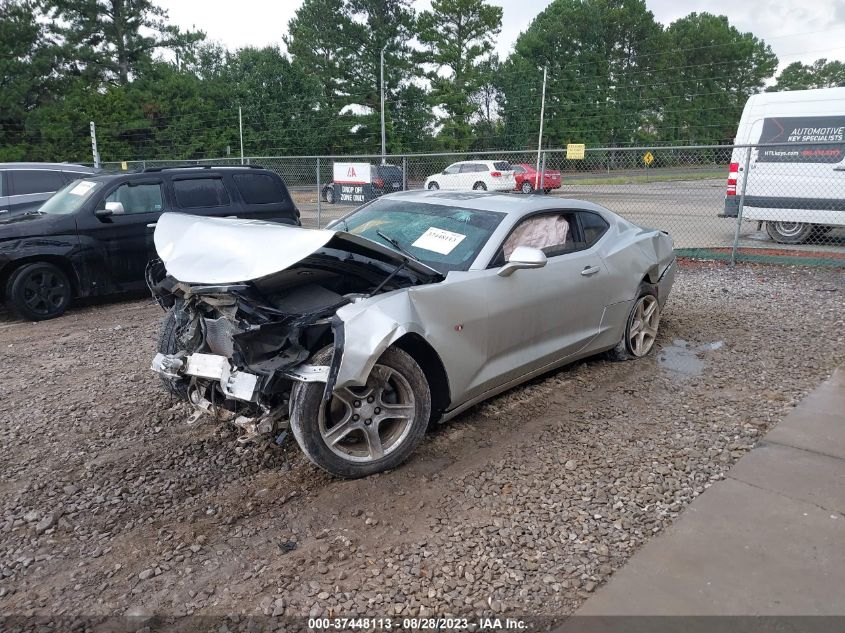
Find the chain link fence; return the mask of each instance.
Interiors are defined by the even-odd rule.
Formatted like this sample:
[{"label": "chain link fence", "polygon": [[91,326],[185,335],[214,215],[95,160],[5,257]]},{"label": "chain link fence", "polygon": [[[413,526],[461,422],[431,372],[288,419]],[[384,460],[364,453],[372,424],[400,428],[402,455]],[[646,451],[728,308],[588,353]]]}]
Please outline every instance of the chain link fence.
[{"label": "chain link fence", "polygon": [[[566,208],[566,199],[582,199],[601,204],[637,224],[670,232],[679,255],[707,259],[845,267],[845,144],[820,143],[812,145],[706,146],[619,148],[586,148],[582,158],[567,157],[567,150],[418,154],[382,156],[372,155],[352,156],[248,157],[243,162],[275,170],[284,180],[302,214],[303,226],[322,227],[352,211],[366,200],[388,193],[409,189],[480,190],[507,192],[514,196],[537,195],[548,196],[550,207]],[[135,161],[103,164],[108,169],[195,165],[204,166],[240,165],[241,158],[188,161]]]}]

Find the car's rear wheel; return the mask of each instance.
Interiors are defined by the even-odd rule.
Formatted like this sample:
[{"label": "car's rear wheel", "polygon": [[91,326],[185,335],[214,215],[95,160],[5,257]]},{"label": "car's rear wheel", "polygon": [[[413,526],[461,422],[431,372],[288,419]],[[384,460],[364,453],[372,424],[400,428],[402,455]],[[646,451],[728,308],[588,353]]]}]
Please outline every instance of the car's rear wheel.
[{"label": "car's rear wheel", "polygon": [[[431,406],[430,388],[424,374],[414,359],[400,348],[389,348],[375,364],[365,386],[336,389],[328,403],[323,398],[324,382],[296,383],[291,394],[291,427],[298,444],[313,463],[331,474],[346,478],[359,478],[396,467],[406,460],[423,439],[429,421]],[[330,364],[333,348],[325,348],[312,357],[313,364]]]},{"label": "car's rear wheel", "polygon": [[335,204],[335,194],[333,186],[330,186],[325,189],[325,200],[330,204]]},{"label": "car's rear wheel", "polygon": [[11,274],[7,282],[6,293],[7,302],[14,313],[25,320],[38,321],[57,317],[65,312],[72,295],[72,289],[68,278],[63,271],[53,264],[45,262],[37,262],[22,266]]},{"label": "car's rear wheel", "polygon": [[779,243],[792,244],[798,244],[807,241],[814,233],[815,225],[809,223],[773,221],[766,221],[766,230],[769,236],[775,241]]},{"label": "car's rear wheel", "polygon": [[476,182],[473,186],[473,190],[478,190],[483,191],[487,190],[487,186],[484,182],[478,181],[480,182]]},{"label": "car's rear wheel", "polygon": [[527,194],[531,194],[534,190],[534,188],[531,183],[527,181],[523,181],[523,182],[520,189],[521,189],[522,193]]},{"label": "car's rear wheel", "polygon": [[439,184],[435,181],[433,181],[429,183],[428,188],[430,190],[435,190],[439,189]]},{"label": "car's rear wheel", "polygon": [[552,189],[548,188],[546,188],[545,190],[544,188],[544,193],[547,195],[551,193]]},{"label": "car's rear wheel", "polygon": [[660,305],[654,289],[651,285],[644,284],[641,288],[639,295],[628,317],[623,338],[609,353],[611,360],[626,360],[643,357],[652,350],[657,336],[660,322]]}]

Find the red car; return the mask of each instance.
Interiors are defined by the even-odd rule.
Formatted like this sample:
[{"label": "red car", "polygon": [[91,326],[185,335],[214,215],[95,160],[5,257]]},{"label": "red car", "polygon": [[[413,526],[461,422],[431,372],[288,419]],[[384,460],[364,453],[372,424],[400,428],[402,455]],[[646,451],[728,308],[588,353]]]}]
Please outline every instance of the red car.
[{"label": "red car", "polygon": [[541,180],[534,166],[527,164],[512,164],[516,184],[515,189],[527,194],[532,193],[535,189],[542,188],[547,195],[552,189],[556,189],[561,187],[561,171],[545,169]]}]

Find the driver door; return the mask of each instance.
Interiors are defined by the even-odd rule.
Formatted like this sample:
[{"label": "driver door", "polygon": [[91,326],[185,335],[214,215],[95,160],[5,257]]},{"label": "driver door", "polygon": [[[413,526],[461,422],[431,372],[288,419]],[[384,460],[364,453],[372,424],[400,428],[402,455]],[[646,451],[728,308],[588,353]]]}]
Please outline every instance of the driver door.
[{"label": "driver door", "polygon": [[505,261],[505,251],[521,245],[539,248],[547,255],[547,264],[542,268],[518,270],[507,277],[498,277],[491,288],[495,294],[489,298],[488,366],[485,371],[490,382],[501,384],[575,355],[586,347],[599,332],[607,299],[605,279],[608,272],[595,248],[587,248],[574,212],[556,212],[539,214],[523,219],[506,240],[498,259],[488,271],[494,275]]},{"label": "driver door", "polygon": [[121,203],[118,211],[108,216],[86,218],[84,229],[81,225],[80,232],[86,234],[96,242],[105,259],[108,275],[116,286],[122,289],[130,289],[144,286],[144,272],[147,262],[155,256],[153,234],[156,222],[165,208],[165,197],[163,185],[160,178],[140,181],[125,182],[110,190],[96,205],[96,209],[104,209],[106,203]]}]

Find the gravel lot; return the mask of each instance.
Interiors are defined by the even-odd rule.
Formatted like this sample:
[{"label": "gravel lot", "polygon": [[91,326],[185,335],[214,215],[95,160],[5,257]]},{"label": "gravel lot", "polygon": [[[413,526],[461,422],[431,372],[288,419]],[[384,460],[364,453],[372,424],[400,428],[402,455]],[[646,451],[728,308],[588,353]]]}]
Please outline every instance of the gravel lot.
[{"label": "gravel lot", "polygon": [[293,444],[237,447],[232,430],[207,422],[186,426],[187,408],[170,400],[148,369],[161,311],[145,299],[82,307],[57,320],[36,324],[0,320],[4,376],[0,386],[0,460],[0,614],[113,616],[127,614],[284,614],[288,616],[542,614],[556,620],[566,615],[725,471],[799,400],[845,360],[845,276],[839,271],[741,266],[734,271],[713,263],[685,262],[663,319],[658,351],[644,360],[619,364],[596,359],[571,366],[479,406],[432,432],[411,462],[393,472],[353,482],[334,480],[307,464]]}]

